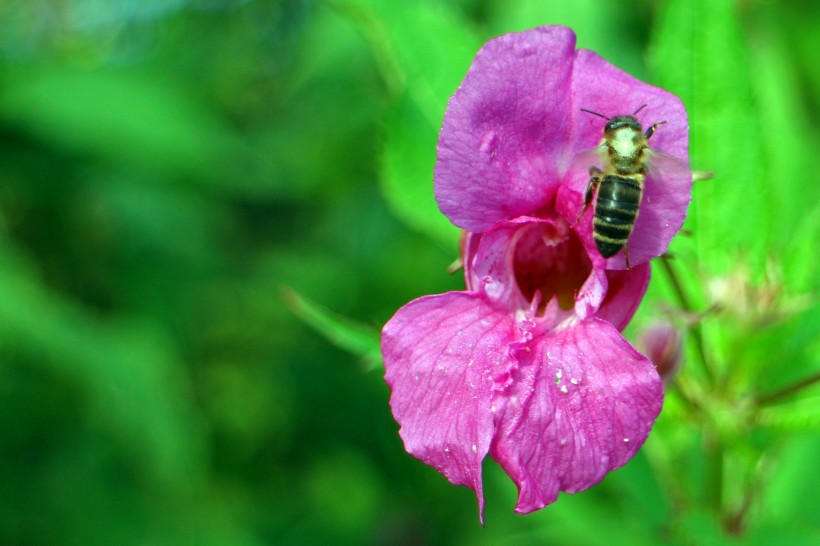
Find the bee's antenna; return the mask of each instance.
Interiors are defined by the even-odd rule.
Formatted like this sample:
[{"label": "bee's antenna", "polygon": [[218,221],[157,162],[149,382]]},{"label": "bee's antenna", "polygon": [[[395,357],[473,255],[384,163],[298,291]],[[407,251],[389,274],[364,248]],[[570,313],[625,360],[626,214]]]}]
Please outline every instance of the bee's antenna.
[{"label": "bee's antenna", "polygon": [[647,106],[647,104],[644,104],[640,106],[632,115],[633,116],[637,115],[641,110]]},{"label": "bee's antenna", "polygon": [[597,112],[582,108],[580,108],[580,110],[586,112],[603,118],[609,120],[610,118],[601,114]]}]

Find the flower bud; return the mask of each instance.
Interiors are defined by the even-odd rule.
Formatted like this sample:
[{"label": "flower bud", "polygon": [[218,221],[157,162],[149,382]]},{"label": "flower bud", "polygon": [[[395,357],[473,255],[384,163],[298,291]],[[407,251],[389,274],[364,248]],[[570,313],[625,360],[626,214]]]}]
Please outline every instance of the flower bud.
[{"label": "flower bud", "polygon": [[638,347],[651,359],[664,383],[668,384],[676,373],[682,360],[682,341],[680,331],[668,322],[659,322],[649,326],[639,335]]}]

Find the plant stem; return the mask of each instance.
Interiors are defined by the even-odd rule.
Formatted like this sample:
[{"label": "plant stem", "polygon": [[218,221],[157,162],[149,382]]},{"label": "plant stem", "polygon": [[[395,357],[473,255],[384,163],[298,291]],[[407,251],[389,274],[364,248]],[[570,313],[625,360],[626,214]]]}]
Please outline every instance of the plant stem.
[{"label": "plant stem", "polygon": [[[695,313],[675,271],[671,263],[670,257],[666,254],[660,256],[661,263],[666,274],[678,299],[679,304],[682,310],[688,313]],[[707,357],[703,337],[702,329],[700,323],[695,323],[690,326],[690,330],[694,339],[697,351],[707,378],[711,384],[715,384],[715,374]]]},{"label": "plant stem", "polygon": [[704,431],[704,451],[706,456],[705,479],[704,489],[706,496],[706,502],[714,511],[717,516],[722,518],[723,477],[724,452],[722,443],[717,433],[707,427]]},{"label": "plant stem", "polygon": [[792,384],[771,393],[757,396],[756,400],[757,406],[763,406],[773,404],[779,402],[797,392],[816,383],[820,382],[820,372],[816,372]]}]

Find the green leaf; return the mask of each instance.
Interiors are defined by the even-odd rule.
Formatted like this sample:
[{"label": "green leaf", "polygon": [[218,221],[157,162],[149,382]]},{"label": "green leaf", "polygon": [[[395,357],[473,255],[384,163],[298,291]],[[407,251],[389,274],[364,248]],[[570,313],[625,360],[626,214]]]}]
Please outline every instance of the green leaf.
[{"label": "green leaf", "polygon": [[447,245],[454,245],[459,231],[440,213],[433,197],[433,170],[436,158],[436,143],[447,102],[465,74],[482,42],[445,6],[424,2],[402,3],[373,0],[358,2],[337,1],[332,3],[358,27],[370,43],[394,102],[387,115],[384,147],[381,159],[381,178],[384,194],[394,212],[411,227]]},{"label": "green leaf", "polygon": [[[758,423],[762,426],[778,430],[782,432],[789,431],[807,431],[820,432],[820,394],[815,394],[775,406],[761,409],[758,416]],[[815,392],[818,387],[814,387]]]},{"label": "green leaf", "polygon": [[214,183],[221,179],[214,173],[227,166],[224,162],[234,145],[215,118],[188,93],[166,76],[144,72],[107,69],[88,70],[52,65],[10,69],[0,95],[0,116],[26,128],[44,139],[67,149],[101,159],[156,171],[194,175]]},{"label": "green leaf", "polygon": [[283,288],[281,295],[288,307],[303,321],[335,345],[361,358],[371,369],[381,365],[380,334],[375,329],[340,316],[306,299],[290,288]]},{"label": "green leaf", "polygon": [[740,253],[757,268],[763,265],[769,241],[768,236],[776,219],[770,205],[777,190],[768,178],[760,113],[753,94],[750,70],[750,59],[740,26],[740,18],[733,0],[671,0],[665,4],[654,29],[651,56],[660,84],[681,97],[688,110],[691,128],[691,156],[693,169],[715,171],[714,180],[700,181],[695,186],[687,226],[695,234],[699,258],[715,272],[727,271]]},{"label": "green leaf", "polygon": [[689,509],[682,513],[680,517],[675,520],[672,532],[679,539],[679,544],[691,544],[715,546],[728,546],[736,544],[735,540],[724,533],[717,517],[702,508],[696,507]]},{"label": "green leaf", "polygon": [[769,18],[769,23],[754,34],[754,40],[750,40],[750,61],[754,67],[750,74],[755,98],[757,102],[767,170],[764,182],[751,186],[750,191],[767,188],[767,208],[772,217],[769,233],[753,234],[773,242],[789,241],[800,238],[808,238],[815,234],[808,231],[797,231],[798,225],[820,199],[820,185],[806,183],[806,174],[809,170],[811,156],[804,149],[811,139],[807,123],[808,115],[801,106],[798,77],[785,49],[785,45],[770,21],[774,18]]},{"label": "green leaf", "polygon": [[811,526],[815,537],[820,531],[820,513],[816,508],[820,502],[820,490],[817,486],[817,481],[815,472],[818,450],[820,450],[820,435],[810,432],[802,436],[797,436],[783,443],[777,450],[778,457],[765,492],[769,507],[769,516],[793,526],[800,521]]},{"label": "green leaf", "polygon": [[436,240],[449,246],[453,246],[458,237],[458,230],[439,210],[433,193],[433,171],[438,130],[422,113],[419,103],[407,94],[403,94],[392,107],[387,116],[385,132],[385,143],[380,164],[382,189],[394,213],[410,227],[431,237]]},{"label": "green leaf", "polygon": [[794,236],[787,239],[783,249],[784,277],[785,284],[791,288],[795,293],[800,294],[815,291],[820,287],[820,264],[817,259],[808,259],[815,254],[817,242],[820,238],[820,206],[816,206],[801,218],[797,219],[798,223],[794,231]]}]

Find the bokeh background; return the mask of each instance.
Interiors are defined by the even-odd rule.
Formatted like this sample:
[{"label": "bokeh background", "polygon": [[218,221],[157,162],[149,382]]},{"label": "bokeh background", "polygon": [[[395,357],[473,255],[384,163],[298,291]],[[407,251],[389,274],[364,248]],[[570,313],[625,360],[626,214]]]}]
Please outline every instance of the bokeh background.
[{"label": "bokeh background", "polygon": [[[820,544],[820,443],[818,253],[820,187],[815,163],[820,140],[820,3],[813,0],[663,0],[549,2],[517,0],[0,0],[0,544],[97,546],[355,544]],[[456,486],[404,452],[392,419],[378,354],[378,328],[405,302],[424,294],[463,288],[461,277],[445,273],[457,254],[458,233],[437,210],[431,193],[436,136],[447,101],[484,40],[543,24],[571,25],[579,42],[635,76],[680,94],[690,113],[693,167],[716,175],[697,183],[685,233],[673,243],[670,269],[655,263],[653,286],[626,337],[636,340],[645,326],[664,319],[685,334],[684,363],[651,438],[636,459],[594,488],[527,516],[514,515],[515,487],[493,462],[486,463],[487,527],[479,526],[473,492]]]}]

